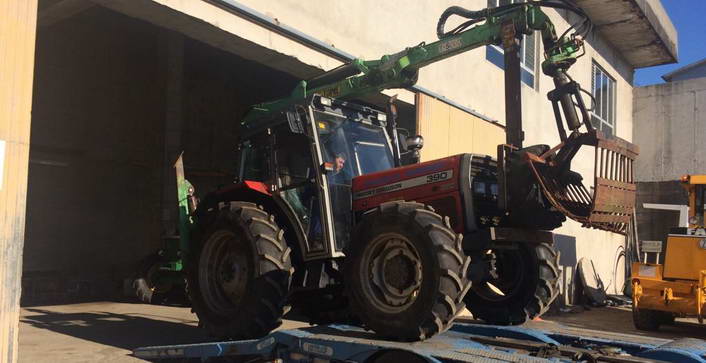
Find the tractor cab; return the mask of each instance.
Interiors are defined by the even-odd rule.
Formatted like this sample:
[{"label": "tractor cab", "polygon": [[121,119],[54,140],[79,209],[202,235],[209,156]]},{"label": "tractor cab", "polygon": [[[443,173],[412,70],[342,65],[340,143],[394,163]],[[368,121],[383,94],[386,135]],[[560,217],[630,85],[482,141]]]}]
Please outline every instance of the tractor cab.
[{"label": "tractor cab", "polygon": [[352,194],[351,189],[353,179],[359,176],[391,169],[399,164],[399,146],[405,153],[416,151],[421,143],[421,136],[402,141],[402,145],[395,146],[396,137],[391,136],[391,131],[397,133],[398,129],[389,127],[386,113],[352,103],[315,95],[308,104],[293,106],[269,119],[251,122],[258,125],[256,129],[251,129],[244,123],[244,136],[239,145],[240,155],[237,169],[239,180],[260,181],[267,185],[272,193],[291,214],[300,228],[305,260],[322,258],[343,257],[342,251],[349,241],[353,222]]}]

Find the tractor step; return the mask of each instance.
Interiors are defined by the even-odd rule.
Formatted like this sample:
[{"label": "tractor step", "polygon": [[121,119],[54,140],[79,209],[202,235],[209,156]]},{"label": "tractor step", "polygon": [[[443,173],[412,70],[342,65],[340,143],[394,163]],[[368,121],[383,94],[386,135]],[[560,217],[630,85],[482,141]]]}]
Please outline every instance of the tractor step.
[{"label": "tractor step", "polygon": [[394,356],[412,362],[473,362],[477,361],[520,362],[572,362],[576,361],[605,362],[706,362],[706,341],[691,338],[672,340],[581,330],[558,325],[550,329],[532,329],[514,326],[496,326],[466,323],[456,323],[448,331],[421,342],[409,343],[381,340],[372,333],[359,328],[343,325],[329,325],[273,332],[262,339],[137,348],[133,353],[135,357],[155,361],[170,359],[191,359],[204,361],[216,357],[259,356],[268,361],[293,361],[300,362],[323,361],[374,362],[390,354],[404,354]]}]

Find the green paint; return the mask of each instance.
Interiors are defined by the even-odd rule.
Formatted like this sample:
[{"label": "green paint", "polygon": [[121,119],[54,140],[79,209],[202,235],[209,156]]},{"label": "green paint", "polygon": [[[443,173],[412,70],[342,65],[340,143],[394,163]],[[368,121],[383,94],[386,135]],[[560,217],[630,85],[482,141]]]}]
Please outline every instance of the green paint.
[{"label": "green paint", "polygon": [[428,44],[422,43],[394,54],[385,55],[378,60],[365,61],[357,58],[351,62],[359,71],[358,75],[334,81],[330,84],[308,90],[306,81],[301,81],[291,93],[289,97],[255,105],[242,121],[242,126],[246,128],[263,127],[256,122],[266,115],[280,111],[295,103],[303,102],[310,95],[317,94],[327,97],[341,99],[352,99],[379,92],[386,89],[411,87],[416,83],[419,69],[428,65],[485,45],[502,43],[501,23],[512,19],[518,34],[530,34],[534,31],[541,31],[546,58],[542,65],[543,73],[553,77],[557,69],[567,70],[575,61],[581,45],[568,37],[557,39],[555,28],[545,13],[537,6],[529,4],[508,10],[494,12],[489,8],[490,15],[483,23],[457,34]]}]

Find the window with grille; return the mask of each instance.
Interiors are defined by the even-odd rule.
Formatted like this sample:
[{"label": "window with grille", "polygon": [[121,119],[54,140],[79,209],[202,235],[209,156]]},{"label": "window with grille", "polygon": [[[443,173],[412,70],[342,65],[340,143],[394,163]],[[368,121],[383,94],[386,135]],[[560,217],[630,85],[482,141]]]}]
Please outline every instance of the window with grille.
[{"label": "window with grille", "polygon": [[616,80],[610,77],[604,69],[600,67],[597,63],[593,62],[592,67],[592,84],[591,88],[595,101],[594,107],[591,113],[591,120],[594,127],[604,132],[607,136],[611,136],[615,134],[615,121],[616,99]]},{"label": "window with grille", "polygon": [[[522,82],[535,89],[535,37],[534,33],[531,35],[523,35],[521,43],[521,47],[519,52],[521,67],[521,78]],[[504,69],[504,52],[501,47],[494,45],[486,46],[486,59],[502,69]],[[525,2],[524,0],[488,0],[488,7],[494,7],[506,5],[513,3]]]}]

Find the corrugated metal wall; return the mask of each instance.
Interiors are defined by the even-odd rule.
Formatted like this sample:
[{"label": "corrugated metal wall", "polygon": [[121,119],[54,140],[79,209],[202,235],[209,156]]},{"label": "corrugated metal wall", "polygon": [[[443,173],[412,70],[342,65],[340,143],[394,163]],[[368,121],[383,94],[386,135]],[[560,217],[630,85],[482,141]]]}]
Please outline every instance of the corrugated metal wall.
[{"label": "corrugated metal wall", "polygon": [[18,353],[18,326],[21,270],[24,234],[30,127],[37,10],[37,0],[1,0],[0,5],[0,362],[16,362]]},{"label": "corrugated metal wall", "polygon": [[417,116],[417,132],[424,137],[424,146],[421,152],[421,161],[431,160],[461,153],[476,153],[494,156],[497,152],[497,145],[505,142],[505,132],[502,127],[488,122],[473,115],[429,96],[419,93],[416,98]]}]

